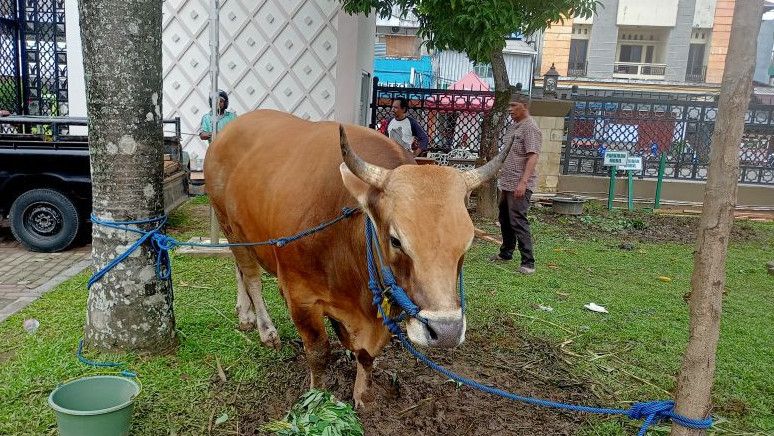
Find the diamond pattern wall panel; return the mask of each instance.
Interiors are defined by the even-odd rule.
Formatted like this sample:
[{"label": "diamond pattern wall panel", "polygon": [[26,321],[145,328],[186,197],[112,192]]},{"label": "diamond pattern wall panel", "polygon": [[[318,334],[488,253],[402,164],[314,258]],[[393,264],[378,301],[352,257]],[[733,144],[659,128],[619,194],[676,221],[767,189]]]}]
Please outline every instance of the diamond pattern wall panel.
[{"label": "diamond pattern wall panel", "polygon": [[[240,114],[259,108],[281,109],[311,120],[332,119],[334,115],[336,58],[338,43],[336,34],[339,6],[336,0],[222,0],[220,6],[220,66],[219,87],[230,94],[230,108]],[[208,0],[169,0],[164,2],[163,40],[164,90],[164,112],[166,117],[181,116],[184,146],[192,156],[192,167],[199,170],[207,147],[196,135],[202,115],[208,110],[209,76],[209,45]]]}]

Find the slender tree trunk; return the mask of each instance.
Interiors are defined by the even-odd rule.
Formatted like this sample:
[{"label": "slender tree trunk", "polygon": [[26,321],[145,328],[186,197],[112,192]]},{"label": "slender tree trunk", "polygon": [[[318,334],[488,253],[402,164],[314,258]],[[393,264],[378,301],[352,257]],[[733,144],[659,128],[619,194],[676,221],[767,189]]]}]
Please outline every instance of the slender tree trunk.
[{"label": "slender tree trunk", "polygon": [[[511,95],[511,91],[505,62],[501,48],[493,51],[490,56],[491,63],[495,86],[495,101],[492,110],[484,116],[482,141],[479,156],[480,164],[490,160],[497,155],[499,138],[507,118],[507,110]],[[496,177],[481,185],[477,192],[478,198],[477,211],[481,216],[492,219],[496,218],[498,213]]]},{"label": "slender tree trunk", "polygon": [[[80,0],[80,25],[82,34],[89,120],[89,135],[92,175],[93,213],[101,219],[117,221],[146,219],[163,215],[163,161],[161,43],[162,0]],[[125,350],[160,353],[173,349],[177,345],[171,287],[168,282],[157,280],[155,272],[155,254],[147,243],[92,286],[88,297],[85,336],[87,346],[105,350]],[[108,228],[94,224],[92,256],[95,269],[103,267],[137,239],[137,234]],[[139,226],[143,229],[153,228],[152,224]]]},{"label": "slender tree trunk", "polygon": [[[676,396],[676,412],[691,418],[704,418],[711,411],[711,396],[722,306],[722,295],[725,283],[725,264],[736,199],[739,173],[739,149],[744,129],[745,117],[752,89],[752,80],[756,57],[756,44],[761,21],[763,1],[759,0],[736,0],[728,53],[721,88],[717,119],[713,135],[704,201],[694,259],[694,268],[691,285],[690,312],[690,336],[679,375]],[[705,431],[692,430],[673,424],[671,435],[700,435]]]}]

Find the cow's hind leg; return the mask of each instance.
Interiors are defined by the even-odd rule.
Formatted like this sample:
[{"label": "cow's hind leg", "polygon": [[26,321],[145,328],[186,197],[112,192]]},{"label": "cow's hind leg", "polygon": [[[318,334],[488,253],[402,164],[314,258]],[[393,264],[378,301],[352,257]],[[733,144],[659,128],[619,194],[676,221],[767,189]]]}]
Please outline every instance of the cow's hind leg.
[{"label": "cow's hind leg", "polygon": [[235,266],[237,289],[237,296],[235,309],[239,320],[239,329],[243,331],[250,331],[256,326],[256,318],[251,299],[247,293],[242,274],[237,263]]},{"label": "cow's hind leg", "polygon": [[[281,341],[266,308],[262,295],[261,270],[256,261],[250,256],[249,249],[245,247],[232,247],[232,252],[235,256],[237,281],[238,286],[237,293],[237,310],[240,320],[240,330],[248,322],[253,321],[247,325],[248,330],[253,324],[257,326],[262,343],[269,347],[276,349],[281,348]],[[244,318],[239,308],[246,298],[250,314]]]}]

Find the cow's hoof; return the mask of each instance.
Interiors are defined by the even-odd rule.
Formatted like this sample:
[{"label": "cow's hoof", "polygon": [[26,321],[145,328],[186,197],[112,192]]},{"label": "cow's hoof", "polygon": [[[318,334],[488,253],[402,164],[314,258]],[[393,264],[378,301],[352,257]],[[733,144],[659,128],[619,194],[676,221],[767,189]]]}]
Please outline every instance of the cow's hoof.
[{"label": "cow's hoof", "polygon": [[355,409],[362,410],[366,410],[370,408],[374,403],[375,398],[374,398],[373,394],[370,390],[359,395],[357,393],[353,395],[354,405],[355,403]]},{"label": "cow's hoof", "polygon": [[363,386],[358,386],[357,381],[353,393],[353,398],[355,405],[356,409],[366,409],[373,404],[376,399],[376,394],[375,390],[372,385],[367,387]]},{"label": "cow's hoof", "polygon": [[273,329],[266,332],[262,331],[260,333],[261,340],[264,345],[268,347],[276,350],[280,350],[282,345],[280,338],[276,330]]},{"label": "cow's hoof", "polygon": [[246,332],[251,331],[255,329],[255,323],[253,322],[240,322],[238,328],[241,331]]}]

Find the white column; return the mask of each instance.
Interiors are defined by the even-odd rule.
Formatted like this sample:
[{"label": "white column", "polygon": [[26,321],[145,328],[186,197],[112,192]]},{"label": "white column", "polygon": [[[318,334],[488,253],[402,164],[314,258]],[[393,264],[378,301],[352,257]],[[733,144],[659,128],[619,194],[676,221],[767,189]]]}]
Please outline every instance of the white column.
[{"label": "white column", "polygon": [[336,96],[334,116],[335,120],[348,123],[358,123],[359,114],[361,79],[363,72],[373,73],[373,56],[375,36],[375,17],[373,13],[368,17],[361,15],[351,16],[341,10],[338,15],[337,31],[338,47],[335,77]]},{"label": "white column", "polygon": [[[67,65],[68,95],[68,104],[69,116],[78,117],[82,117],[87,116],[86,91],[83,58],[79,23],[78,0],[65,0],[65,18]],[[81,135],[86,135],[86,127],[73,127],[70,133]]]}]

